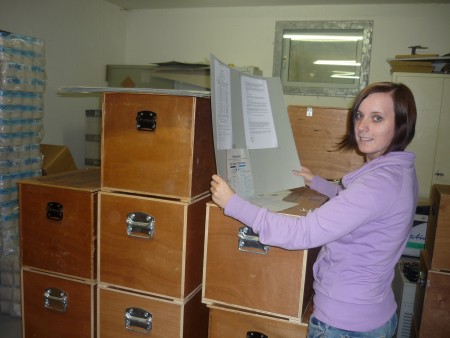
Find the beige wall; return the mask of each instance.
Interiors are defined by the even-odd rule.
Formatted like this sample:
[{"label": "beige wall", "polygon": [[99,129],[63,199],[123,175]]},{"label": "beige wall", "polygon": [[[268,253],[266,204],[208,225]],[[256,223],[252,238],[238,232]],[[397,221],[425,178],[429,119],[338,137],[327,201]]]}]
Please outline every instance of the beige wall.
[{"label": "beige wall", "polygon": [[[158,10],[137,10],[128,12],[126,59],[129,64],[145,64],[153,62],[175,61],[190,62],[208,62],[209,52],[214,54],[225,63],[232,63],[238,66],[257,66],[262,69],[265,76],[272,76],[274,30],[276,21],[341,20],[374,20],[373,46],[369,82],[390,80],[390,70],[386,59],[398,54],[410,54],[409,45],[420,45],[430,47],[426,52],[442,54],[450,53],[450,5],[417,5],[360,5],[259,7],[182,9]],[[349,106],[350,99],[300,96],[286,96],[286,103],[328,106]]]},{"label": "beige wall", "polygon": [[100,86],[105,86],[105,64],[110,63],[125,63],[125,34],[126,12],[121,11],[118,7],[102,0],[0,0],[0,29],[19,34],[33,36],[43,39],[46,45],[46,60],[47,86],[44,97],[44,124],[45,134],[43,143],[64,144],[68,146],[79,167],[84,167],[84,155],[85,109],[96,109],[100,107],[100,101],[98,96],[88,96],[68,97],[62,96],[57,93],[58,88],[62,86],[75,86],[79,85]]}]

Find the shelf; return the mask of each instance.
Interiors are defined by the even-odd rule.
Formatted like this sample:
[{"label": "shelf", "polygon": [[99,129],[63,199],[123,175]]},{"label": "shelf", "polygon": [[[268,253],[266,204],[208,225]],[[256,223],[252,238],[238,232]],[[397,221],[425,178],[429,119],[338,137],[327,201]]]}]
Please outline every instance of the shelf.
[{"label": "shelf", "polygon": [[438,62],[443,61],[441,62],[450,61],[450,56],[442,56],[440,57],[417,57],[397,58],[391,58],[387,59],[388,62],[393,61],[425,61]]}]

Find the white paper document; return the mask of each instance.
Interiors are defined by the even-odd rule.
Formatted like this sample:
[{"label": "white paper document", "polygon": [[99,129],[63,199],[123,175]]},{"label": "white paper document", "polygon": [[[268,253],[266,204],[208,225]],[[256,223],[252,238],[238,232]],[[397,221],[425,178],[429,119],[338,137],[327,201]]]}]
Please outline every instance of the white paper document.
[{"label": "white paper document", "polygon": [[230,185],[238,195],[245,199],[255,195],[251,166],[249,154],[247,149],[231,149],[227,151],[227,180]]},{"label": "white paper document", "polygon": [[214,77],[215,85],[215,92],[216,98],[215,102],[216,124],[216,143],[217,149],[232,149],[232,120],[231,105],[230,72],[229,68],[216,60],[214,62],[214,67],[216,71],[216,76]]},{"label": "white paper document", "polygon": [[266,80],[261,78],[254,78],[243,75],[241,77],[241,85],[243,109],[243,113],[246,141],[247,148],[251,149],[277,148],[278,142],[275,129]]}]

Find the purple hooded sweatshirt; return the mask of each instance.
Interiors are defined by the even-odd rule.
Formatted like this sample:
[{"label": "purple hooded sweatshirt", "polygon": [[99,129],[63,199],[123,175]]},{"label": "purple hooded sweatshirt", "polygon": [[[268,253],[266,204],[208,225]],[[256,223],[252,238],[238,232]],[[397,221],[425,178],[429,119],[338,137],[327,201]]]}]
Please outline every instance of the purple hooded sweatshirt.
[{"label": "purple hooded sweatshirt", "polygon": [[324,323],[345,330],[365,332],[379,327],[387,322],[397,309],[391,285],[394,274],[394,268],[400,257],[406,244],[412,225],[418,198],[418,185],[415,170],[415,154],[406,151],[392,152],[366,163],[361,167],[343,177],[341,187],[316,176],[312,179],[311,188],[329,197],[329,201],[303,217],[299,217],[272,212],[254,205],[234,194],[225,207],[225,214],[238,220],[250,227],[258,234],[261,243],[291,250],[305,249],[323,246],[313,267],[314,275],[314,315]]}]

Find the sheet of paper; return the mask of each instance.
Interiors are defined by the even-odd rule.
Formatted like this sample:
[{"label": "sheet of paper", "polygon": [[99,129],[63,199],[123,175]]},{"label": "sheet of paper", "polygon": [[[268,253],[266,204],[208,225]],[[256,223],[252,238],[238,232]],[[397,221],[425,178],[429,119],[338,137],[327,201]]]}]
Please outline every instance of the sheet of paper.
[{"label": "sheet of paper", "polygon": [[253,180],[253,177],[250,162],[249,154],[247,149],[228,149],[227,152],[227,181],[237,194],[245,199],[255,195]]},{"label": "sheet of paper", "polygon": [[253,149],[276,148],[278,144],[273,118],[269,95],[266,80],[261,78],[254,78],[243,75],[241,77],[241,85],[243,109],[244,125],[245,129],[246,145],[248,149]]},{"label": "sheet of paper", "polygon": [[215,72],[214,77],[215,87],[215,103],[214,101],[216,120],[216,147],[221,150],[232,149],[232,121],[231,104],[230,73],[230,69],[215,59],[214,64]]}]

